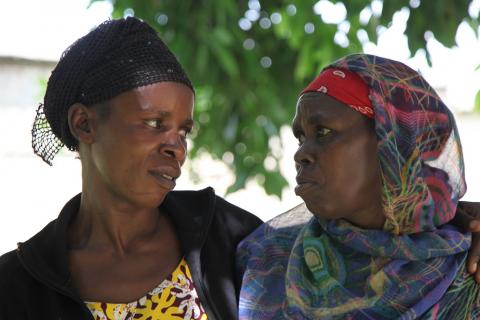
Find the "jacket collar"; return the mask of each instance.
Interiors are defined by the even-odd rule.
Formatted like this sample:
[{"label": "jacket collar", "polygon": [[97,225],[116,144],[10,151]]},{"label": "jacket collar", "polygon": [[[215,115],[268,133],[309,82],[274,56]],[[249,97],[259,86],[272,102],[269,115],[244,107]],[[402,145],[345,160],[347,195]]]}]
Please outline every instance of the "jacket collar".
[{"label": "jacket collar", "polygon": [[173,221],[180,241],[183,253],[188,256],[189,253],[200,250],[204,243],[214,215],[215,205],[216,199],[214,191],[211,187],[198,191],[175,191],[169,193],[160,207],[160,209],[165,211],[169,215]]},{"label": "jacket collar", "polygon": [[[67,242],[68,236],[68,227],[75,217],[80,206],[81,194],[78,194],[65,204],[58,217],[38,233],[27,241],[19,244],[17,252],[20,260],[25,269],[35,278],[49,287],[80,301],[82,301],[73,288],[68,267]],[[171,217],[175,225],[182,249],[188,261],[192,259],[191,255],[199,254],[209,230],[214,213],[215,201],[215,194],[212,188],[208,188],[198,191],[173,191],[169,193],[160,207]]]}]

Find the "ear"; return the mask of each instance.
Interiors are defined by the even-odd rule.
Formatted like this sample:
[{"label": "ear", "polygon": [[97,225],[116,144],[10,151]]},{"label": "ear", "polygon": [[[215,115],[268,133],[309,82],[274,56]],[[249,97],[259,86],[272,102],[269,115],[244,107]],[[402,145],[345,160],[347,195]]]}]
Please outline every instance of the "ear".
[{"label": "ear", "polygon": [[94,141],[94,125],[96,117],[95,113],[93,109],[79,103],[75,103],[69,108],[68,115],[68,120],[69,128],[73,136],[80,142],[86,144],[92,144]]}]

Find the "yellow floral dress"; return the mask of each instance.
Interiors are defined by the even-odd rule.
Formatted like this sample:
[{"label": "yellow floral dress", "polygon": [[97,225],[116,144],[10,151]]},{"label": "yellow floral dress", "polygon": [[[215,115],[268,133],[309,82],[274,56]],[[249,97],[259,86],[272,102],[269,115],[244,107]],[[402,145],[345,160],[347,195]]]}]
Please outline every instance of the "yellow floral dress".
[{"label": "yellow floral dress", "polygon": [[95,302],[86,302],[87,307],[92,313],[95,320],[157,320],[207,320],[207,316],[201,304],[194,286],[190,271],[185,260],[183,258],[176,269],[163,282],[150,292],[138,300],[130,303],[122,304]]}]

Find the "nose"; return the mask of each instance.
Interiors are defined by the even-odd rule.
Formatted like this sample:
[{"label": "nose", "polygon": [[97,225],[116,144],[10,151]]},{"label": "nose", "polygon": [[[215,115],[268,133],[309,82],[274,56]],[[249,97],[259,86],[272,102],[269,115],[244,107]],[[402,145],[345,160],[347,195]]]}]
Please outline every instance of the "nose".
[{"label": "nose", "polygon": [[313,163],[315,159],[311,152],[309,151],[309,147],[307,143],[303,143],[298,149],[294,155],[295,166],[296,166],[297,171],[302,167],[308,166],[308,165]]},{"label": "nose", "polygon": [[186,142],[183,137],[176,133],[172,133],[168,135],[166,140],[161,144],[160,148],[160,152],[164,155],[168,157],[178,161],[183,164],[186,156],[187,148]]}]

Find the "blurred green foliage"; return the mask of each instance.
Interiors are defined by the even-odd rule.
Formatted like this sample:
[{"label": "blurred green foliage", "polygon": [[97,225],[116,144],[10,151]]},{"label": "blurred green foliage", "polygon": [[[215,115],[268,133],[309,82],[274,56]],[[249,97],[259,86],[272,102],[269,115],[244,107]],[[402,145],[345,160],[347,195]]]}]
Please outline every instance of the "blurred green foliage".
[{"label": "blurred green foliage", "polygon": [[480,113],[480,91],[478,92],[477,93],[475,97],[474,104],[474,112]]},{"label": "blurred green foliage", "polygon": [[[227,192],[232,192],[242,188],[249,179],[256,178],[268,194],[280,195],[287,182],[277,169],[281,153],[269,148],[269,139],[278,135],[281,127],[290,123],[294,113],[297,94],[326,64],[349,53],[362,51],[362,44],[366,41],[376,42],[379,30],[390,25],[395,13],[402,9],[410,12],[405,32],[411,53],[426,47],[426,35],[432,35],[447,47],[453,46],[458,25],[464,20],[478,33],[479,19],[469,15],[470,0],[388,0],[381,1],[349,0],[344,2],[323,0],[313,10],[317,1],[305,0],[271,0],[265,1],[211,0],[182,1],[178,0],[110,0],[114,8],[113,16],[117,18],[131,14],[144,20],[154,27],[176,55],[189,74],[196,88],[197,95],[195,112],[196,130],[193,134],[194,142],[189,155],[193,159],[202,152],[208,152],[215,158],[224,160],[235,173],[236,180]],[[341,6],[346,13],[344,21],[327,21],[325,13],[333,6]],[[268,156],[270,165],[265,166],[265,160]],[[272,166],[272,158],[277,165]]]},{"label": "blurred green foliage", "polygon": [[37,79],[38,89],[38,90],[35,96],[36,96],[36,101],[43,101],[44,96],[46,91],[48,81],[46,78],[42,77],[41,77]]},{"label": "blurred green foliage", "polygon": [[[474,106],[473,111],[479,113],[480,113],[480,91],[478,91],[475,97],[474,104]],[[479,64],[476,68],[476,71],[478,71],[480,70],[480,66]]]}]

